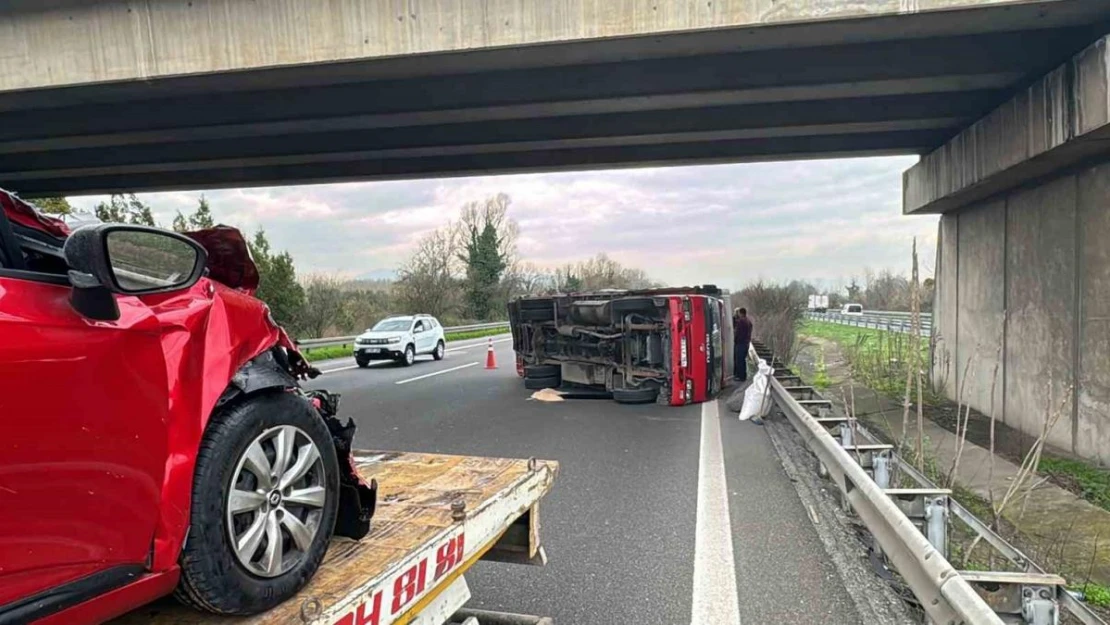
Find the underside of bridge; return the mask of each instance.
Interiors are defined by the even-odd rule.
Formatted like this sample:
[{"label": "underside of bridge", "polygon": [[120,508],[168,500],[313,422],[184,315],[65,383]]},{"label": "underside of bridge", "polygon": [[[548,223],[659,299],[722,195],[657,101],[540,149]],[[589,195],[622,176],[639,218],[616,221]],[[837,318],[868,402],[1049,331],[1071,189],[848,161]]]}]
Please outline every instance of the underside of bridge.
[{"label": "underside of bridge", "polygon": [[1104,1],[1070,0],[891,16],[713,30],[467,51],[0,92],[0,184],[27,196],[166,189],[229,187],[337,181],[844,156],[929,153],[1110,30],[1110,5]]}]

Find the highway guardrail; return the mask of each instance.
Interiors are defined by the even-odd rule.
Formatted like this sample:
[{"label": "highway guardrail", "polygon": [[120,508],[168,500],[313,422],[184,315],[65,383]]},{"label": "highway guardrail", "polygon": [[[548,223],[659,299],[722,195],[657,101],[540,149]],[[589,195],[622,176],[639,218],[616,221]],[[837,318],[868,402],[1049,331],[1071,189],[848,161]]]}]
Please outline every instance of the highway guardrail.
[{"label": "highway guardrail", "polygon": [[[912,314],[908,312],[882,311],[866,311],[862,314],[855,315],[838,312],[827,312],[823,313],[810,311],[806,313],[806,317],[810,319],[855,327],[878,329],[893,332],[912,333]],[[932,313],[921,313],[921,335],[928,338],[931,334],[932,326]]]},{"label": "highway guardrail", "polygon": [[[753,343],[749,355],[767,360],[776,371],[769,385],[772,398],[817,458],[819,471],[834,481],[846,510],[854,512],[874,539],[873,551],[900,575],[931,623],[962,623],[968,625],[1000,625],[1004,622],[1031,625],[1058,625],[1061,608],[1085,625],[1107,625],[1085,604],[1068,592],[1064,578],[1049,574],[956,501],[948,488],[940,488],[898,455],[897,450],[868,431],[851,415],[833,415],[833,403],[823,398],[817,388],[806,386],[800,377],[784,368],[764,346]],[[949,525],[955,517],[1022,573],[1007,570],[959,571],[949,562]],[[917,487],[904,489],[900,476],[907,476]]]},{"label": "highway guardrail", "polygon": [[[306,348],[325,347],[349,344],[352,344],[358,335],[351,336],[331,337],[301,340],[297,341],[299,347]],[[445,334],[449,334],[461,332],[505,328],[507,331],[509,327],[509,321],[501,321],[499,322],[494,322],[448,327],[443,327]]]}]

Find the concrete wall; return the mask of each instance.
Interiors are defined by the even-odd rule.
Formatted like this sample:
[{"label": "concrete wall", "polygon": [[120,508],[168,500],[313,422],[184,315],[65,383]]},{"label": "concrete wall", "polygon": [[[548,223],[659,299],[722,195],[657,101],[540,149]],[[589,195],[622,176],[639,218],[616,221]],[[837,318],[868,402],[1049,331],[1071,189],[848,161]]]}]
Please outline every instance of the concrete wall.
[{"label": "concrete wall", "polygon": [[[160,0],[151,3],[120,0],[2,0],[0,10],[0,91],[110,81],[119,81],[313,63],[321,63],[543,43],[855,17],[892,15],[982,6],[1027,5],[1026,0],[680,0]],[[1069,2],[1039,0],[1049,15],[1059,6],[1066,14]]]},{"label": "concrete wall", "polygon": [[1076,177],[1072,175],[1056,179],[1034,188],[1013,193],[1006,199],[1006,219],[998,223],[1006,228],[1007,257],[1005,277],[1008,310],[1005,363],[1006,389],[1005,422],[1028,433],[1039,433],[1047,415],[1062,410],[1064,415],[1050,433],[1049,442],[1064,448],[1074,448],[1072,417],[1073,408],[1071,388],[1075,379],[1075,353],[1077,268],[1075,263],[1076,201]]},{"label": "concrete wall", "polygon": [[1079,358],[1076,431],[1076,453],[1088,457],[1099,457],[1106,461],[1110,455],[1110,354],[1110,165],[1104,164],[1084,171],[1078,175],[1077,216],[1080,224],[1078,261],[1079,267]]},{"label": "concrete wall", "polygon": [[1005,308],[1005,292],[1002,279],[1005,266],[1005,230],[993,226],[1005,219],[1005,201],[995,201],[967,211],[959,217],[957,244],[958,281],[956,287],[959,307],[955,356],[953,364],[955,385],[954,392],[963,393],[967,401],[990,408],[992,385],[994,389],[994,405],[997,414],[1003,410],[1003,386],[1001,381],[1000,346],[1003,341],[1003,312]]},{"label": "concrete wall", "polygon": [[[997,363],[999,371],[994,398],[995,417],[1036,437],[1044,426],[1046,415],[1059,411],[1062,415],[1049,435],[1049,443],[1079,455],[1110,464],[1110,164],[1109,160],[1004,193],[944,215],[940,221],[938,287],[934,321],[934,377],[941,381],[946,358],[951,374],[944,392],[955,401],[958,396],[962,373],[971,360],[964,399],[974,408],[987,414],[991,408],[991,375]],[[1000,337],[1003,345],[1001,362],[996,357]]]}]

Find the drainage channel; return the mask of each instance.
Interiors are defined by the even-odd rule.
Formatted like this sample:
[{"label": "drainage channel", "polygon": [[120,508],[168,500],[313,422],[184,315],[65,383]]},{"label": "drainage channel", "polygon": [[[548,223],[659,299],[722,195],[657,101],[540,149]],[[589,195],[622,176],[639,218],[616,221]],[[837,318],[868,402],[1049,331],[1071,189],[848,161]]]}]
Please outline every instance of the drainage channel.
[{"label": "drainage channel", "polygon": [[[1085,625],[1108,625],[1066,589],[1063,577],[1049,574],[956,501],[949,489],[938,487],[860,423],[838,411],[832,403],[788,369],[763,344],[753,341],[751,354],[769,363],[775,371],[770,390],[776,403],[818,459],[818,472],[837,485],[845,511],[856,515],[871,534],[871,557],[902,577],[931,623],[1059,625],[1062,609]],[[956,518],[1020,571],[972,571],[955,569],[949,562],[949,530]]]}]

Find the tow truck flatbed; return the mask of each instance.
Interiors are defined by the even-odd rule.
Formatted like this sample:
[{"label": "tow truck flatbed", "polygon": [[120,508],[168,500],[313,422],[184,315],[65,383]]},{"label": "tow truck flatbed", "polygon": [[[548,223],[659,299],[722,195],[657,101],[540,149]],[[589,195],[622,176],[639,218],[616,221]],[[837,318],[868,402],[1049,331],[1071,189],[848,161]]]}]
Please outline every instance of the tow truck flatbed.
[{"label": "tow truck flatbed", "polygon": [[365,478],[378,480],[378,505],[371,533],[359,541],[334,538],[316,575],[298,595],[273,609],[253,617],[224,617],[195,611],[169,599],[151,604],[112,621],[112,625],[235,625],[283,623],[306,625],[442,625],[470,598],[463,574],[480,559],[540,565],[547,560],[539,541],[538,502],[549,492],[558,470],[558,462],[399,452],[354,451],[353,456],[358,472]]}]

